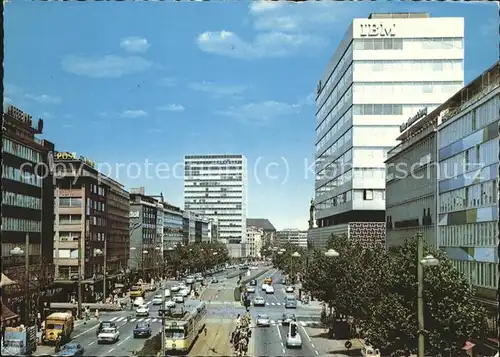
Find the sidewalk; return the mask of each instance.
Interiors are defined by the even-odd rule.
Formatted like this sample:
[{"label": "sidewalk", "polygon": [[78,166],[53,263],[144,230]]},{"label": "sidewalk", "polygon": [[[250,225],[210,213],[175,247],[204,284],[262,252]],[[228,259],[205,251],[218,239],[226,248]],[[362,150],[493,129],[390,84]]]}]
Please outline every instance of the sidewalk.
[{"label": "sidewalk", "polygon": [[219,323],[207,322],[206,327],[207,333],[202,332],[189,353],[189,356],[232,356],[233,353],[230,341],[231,335],[235,325],[234,319],[228,319],[217,322]]}]

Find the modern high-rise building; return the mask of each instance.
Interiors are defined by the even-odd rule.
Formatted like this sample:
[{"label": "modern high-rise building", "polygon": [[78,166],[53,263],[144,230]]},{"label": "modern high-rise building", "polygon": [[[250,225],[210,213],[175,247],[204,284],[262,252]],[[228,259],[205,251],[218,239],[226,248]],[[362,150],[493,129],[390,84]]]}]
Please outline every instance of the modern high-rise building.
[{"label": "modern high-rise building", "polygon": [[396,139],[410,118],[410,123],[438,106],[463,86],[464,75],[463,67],[464,51],[463,46],[464,18],[432,18],[428,13],[381,14],[373,13],[366,19],[354,19],[334,54],[317,87],[316,142],[316,165],[315,203],[317,228],[309,230],[310,240],[317,246],[322,246],[332,233],[365,232],[379,240],[385,231],[385,161],[388,151],[397,144]]},{"label": "modern high-rise building", "polygon": [[246,236],[247,199],[247,159],[242,155],[194,155],[185,157],[184,198],[184,210],[195,212],[209,218],[217,219],[219,226],[219,240],[228,245],[229,254],[234,257],[240,257],[246,254],[244,247]]},{"label": "modern high-rise building", "polygon": [[279,240],[279,244],[282,246],[288,244],[289,244],[304,248],[307,248],[307,231],[301,231],[298,229],[285,229],[283,230],[277,231],[277,236]]}]

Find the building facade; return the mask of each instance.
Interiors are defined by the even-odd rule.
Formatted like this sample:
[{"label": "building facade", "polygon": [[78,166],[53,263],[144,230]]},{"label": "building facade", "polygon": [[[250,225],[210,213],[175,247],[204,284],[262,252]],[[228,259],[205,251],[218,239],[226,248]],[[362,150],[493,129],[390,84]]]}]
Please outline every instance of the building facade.
[{"label": "building facade", "polygon": [[301,231],[297,229],[286,229],[284,230],[277,231],[277,235],[280,245],[282,246],[286,244],[290,244],[298,246],[298,247],[307,248],[307,231]]},{"label": "building facade", "polygon": [[163,251],[162,243],[157,230],[158,201],[154,198],[146,195],[143,187],[136,189],[131,189],[130,194],[130,256],[128,265],[130,270],[139,272],[145,277],[152,276],[159,267]]},{"label": "building facade", "polygon": [[[54,281],[53,255],[54,215],[54,193],[53,160],[54,143],[35,137],[43,132],[43,120],[40,119],[34,128],[32,117],[14,106],[8,105],[2,117],[2,215],[1,236],[2,274],[14,281],[31,282],[28,286],[30,292],[37,295]],[[2,324],[14,323],[22,316],[21,311],[31,310],[33,316],[42,307],[36,306],[35,299],[26,305],[24,297],[27,286],[15,284],[3,287],[2,292],[3,310],[13,312],[6,320],[2,311]],[[29,271],[25,270],[25,255],[29,258]]]},{"label": "building facade", "polygon": [[177,245],[183,243],[183,219],[182,212],[180,208],[165,202],[163,204],[163,211],[164,217],[163,224],[163,245],[164,251]]},{"label": "building facade", "polygon": [[252,226],[247,226],[247,240],[248,252],[248,256],[252,258],[261,258],[261,251],[263,244],[264,232],[261,228],[257,228]]},{"label": "building facade", "polygon": [[258,218],[248,218],[246,224],[247,222],[247,227],[254,227],[262,230],[263,234],[262,240],[264,245],[273,245],[277,240],[276,233],[276,229],[272,223],[268,219]]},{"label": "building facade", "polygon": [[214,243],[219,241],[219,223],[217,219],[215,218],[210,218],[209,221],[208,228],[209,232],[208,233],[210,241],[210,242],[214,242]]},{"label": "building facade", "polygon": [[401,124],[424,107],[431,111],[463,86],[463,48],[464,18],[433,18],[424,13],[400,14],[371,14],[368,19],[354,19],[332,58],[317,88],[316,141],[316,172],[315,195],[316,222],[318,227],[310,230],[311,240],[322,239],[323,231],[334,229],[326,227],[338,225],[345,234],[350,222],[366,222],[368,235],[372,230],[369,223],[383,223],[385,204],[385,160],[390,149],[395,146]]},{"label": "building facade", "polygon": [[410,124],[399,137],[401,143],[391,151],[387,164],[387,246],[397,246],[421,229],[428,244],[440,247],[458,270],[462,272],[476,290],[478,300],[491,313],[484,343],[495,345],[498,334],[496,293],[498,286],[497,254],[498,234],[498,175],[499,149],[500,65],[496,63],[432,112]]},{"label": "building facade", "polygon": [[195,212],[209,218],[216,218],[219,223],[219,239],[228,245],[231,256],[242,256],[241,246],[246,236],[247,196],[247,161],[243,155],[197,155],[185,157],[184,200],[184,210]]}]

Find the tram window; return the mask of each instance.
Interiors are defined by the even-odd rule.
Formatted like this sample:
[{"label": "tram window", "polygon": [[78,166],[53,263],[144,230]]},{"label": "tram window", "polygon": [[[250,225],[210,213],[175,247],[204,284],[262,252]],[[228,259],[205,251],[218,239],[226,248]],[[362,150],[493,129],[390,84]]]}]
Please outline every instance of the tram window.
[{"label": "tram window", "polygon": [[167,338],[180,339],[185,337],[184,329],[166,329],[165,332],[165,337]]}]

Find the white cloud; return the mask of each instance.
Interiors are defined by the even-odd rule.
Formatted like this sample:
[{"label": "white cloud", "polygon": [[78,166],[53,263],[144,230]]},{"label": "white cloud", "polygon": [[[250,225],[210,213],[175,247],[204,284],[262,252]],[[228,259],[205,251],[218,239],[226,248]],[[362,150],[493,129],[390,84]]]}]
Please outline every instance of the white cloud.
[{"label": "white cloud", "polygon": [[148,113],[146,111],[142,110],[127,110],[121,113],[121,115],[122,117],[127,118],[132,118],[147,117],[148,115]]},{"label": "white cloud", "polygon": [[124,57],[112,55],[87,57],[75,55],[69,55],[63,59],[62,66],[65,71],[78,75],[96,78],[116,78],[125,75],[144,71],[153,66],[151,62],[141,57],[132,56],[128,57]]},{"label": "white cloud", "polygon": [[257,14],[262,13],[282,7],[284,5],[284,1],[252,1],[250,8],[251,13],[255,13]]},{"label": "white cloud", "polygon": [[240,85],[228,85],[218,84],[211,82],[204,81],[202,82],[193,82],[188,85],[191,89],[211,94],[215,97],[219,97],[236,96],[240,94],[246,90],[248,86]]},{"label": "white cloud", "polygon": [[145,52],[149,49],[150,45],[147,40],[146,38],[143,38],[135,36],[133,36],[122,39],[120,43],[120,47],[129,52],[133,52],[136,53],[141,52]]},{"label": "white cloud", "polygon": [[11,104],[12,104],[12,99],[9,97],[4,97],[4,103]]},{"label": "white cloud", "polygon": [[300,111],[300,106],[297,104],[291,104],[273,101],[263,101],[265,102],[251,103],[240,106],[232,106],[225,110],[218,111],[217,114],[237,119],[243,122],[248,123],[262,125],[268,124],[269,122],[281,117],[295,115]]},{"label": "white cloud", "polygon": [[160,80],[159,83],[160,86],[169,87],[175,86],[177,83],[177,79],[175,78],[169,77],[165,77]]},{"label": "white cloud", "polygon": [[58,104],[62,102],[61,98],[45,94],[37,95],[30,94],[26,94],[25,97],[27,98],[35,101],[42,104]]},{"label": "white cloud", "polygon": [[204,32],[198,36],[197,43],[200,49],[205,52],[236,58],[251,60],[249,59],[268,57],[283,57],[300,52],[303,53],[306,47],[309,54],[315,49],[322,47],[325,43],[323,39],[307,35],[278,32],[257,34],[253,42],[248,42],[240,38],[237,34],[227,31],[218,31],[216,32]]},{"label": "white cloud", "polygon": [[185,110],[185,108],[183,105],[177,104],[166,104],[168,105],[161,106],[157,108],[157,109],[161,111],[176,112],[181,112]]}]

